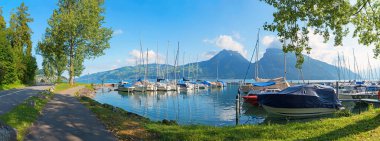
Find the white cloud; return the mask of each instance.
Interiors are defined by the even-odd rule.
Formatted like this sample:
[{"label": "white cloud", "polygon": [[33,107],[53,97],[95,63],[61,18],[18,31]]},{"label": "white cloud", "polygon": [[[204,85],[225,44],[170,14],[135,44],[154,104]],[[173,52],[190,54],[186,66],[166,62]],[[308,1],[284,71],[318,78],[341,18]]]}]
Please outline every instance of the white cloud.
[{"label": "white cloud", "polygon": [[269,35],[265,36],[264,37],[262,40],[262,44],[267,47],[270,46],[274,41],[275,43],[276,37],[272,36],[267,36]]},{"label": "white cloud", "polygon": [[[353,70],[354,62],[354,57],[353,50],[355,50],[355,55],[356,61],[358,65],[359,70],[364,70],[369,69],[370,66],[368,62],[368,58],[372,68],[377,68],[380,61],[373,58],[373,46],[366,46],[358,44],[358,38],[352,38],[352,33],[343,39],[343,46],[334,47],[333,40],[326,43],[323,42],[324,38],[320,35],[314,35],[311,31],[308,35],[309,39],[309,44],[312,49],[310,53],[310,57],[326,62],[330,64],[334,65],[338,63],[338,53],[339,53],[342,65],[343,63],[343,55],[345,60],[345,67]],[[350,28],[352,32],[353,28]]]},{"label": "white cloud", "polygon": [[220,35],[220,36],[216,38],[211,40],[207,39],[204,40],[205,43],[213,44],[217,47],[221,49],[231,50],[236,51],[243,55],[245,57],[247,57],[247,51],[245,50],[243,45],[237,41],[231,36],[227,35]]},{"label": "white cloud", "polygon": [[125,32],[121,29],[118,29],[113,32],[113,36],[117,36],[123,34]]},{"label": "white cloud", "polygon": [[271,35],[267,35],[263,37],[261,41],[261,42],[265,47],[272,48],[278,48],[282,49],[282,46],[280,41],[278,37]]},{"label": "white cloud", "polygon": [[131,56],[130,57],[126,59],[127,66],[128,65],[136,65],[136,61],[137,63],[141,63],[141,54],[144,60],[144,63],[146,63],[147,59],[147,54],[148,56],[148,61],[149,64],[154,63],[156,63],[157,58],[158,59],[158,63],[160,64],[164,63],[165,58],[161,55],[157,53],[152,50],[144,51],[142,52],[136,49],[135,49],[127,53]]}]

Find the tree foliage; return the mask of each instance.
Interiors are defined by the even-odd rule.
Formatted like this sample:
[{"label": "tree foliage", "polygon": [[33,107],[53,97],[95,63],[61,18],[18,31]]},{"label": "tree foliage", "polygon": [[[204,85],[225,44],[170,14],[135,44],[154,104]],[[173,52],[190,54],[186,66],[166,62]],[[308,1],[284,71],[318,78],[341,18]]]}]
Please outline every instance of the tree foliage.
[{"label": "tree foliage", "polygon": [[0,85],[7,84],[9,84],[17,80],[17,77],[15,71],[14,56],[12,50],[11,52],[11,47],[9,42],[6,37],[7,37],[7,35],[6,24],[4,19],[2,16],[2,11],[0,8]]},{"label": "tree foliage", "polygon": [[60,0],[58,3],[58,9],[54,10],[53,14],[48,22],[49,26],[46,30],[45,37],[41,44],[44,44],[46,48],[60,48],[58,49],[48,49],[53,51],[49,53],[45,53],[43,48],[39,50],[49,56],[44,56],[44,59],[55,55],[59,56],[62,52],[68,60],[66,65],[70,74],[69,82],[72,86],[74,80],[74,76],[79,76],[84,68],[83,63],[84,59],[90,59],[102,55],[103,55],[103,50],[110,47],[109,42],[112,34],[112,30],[101,26],[104,24],[104,15],[103,17],[104,10],[103,6],[104,2],[103,0]]},{"label": "tree foliage", "polygon": [[24,3],[20,3],[22,4],[17,8],[16,12],[11,14],[10,23],[8,30],[8,39],[12,48],[14,55],[14,64],[16,64],[16,71],[18,79],[22,81],[23,83],[28,84],[33,82],[37,66],[35,58],[31,55],[32,49],[32,44],[31,37],[32,31],[28,24],[33,21],[28,12],[28,7]]},{"label": "tree foliage", "polygon": [[283,52],[294,52],[297,57],[297,68],[301,68],[302,64],[304,60],[302,54],[305,49],[308,54],[312,50],[308,42],[309,40],[308,35],[311,30],[313,34],[318,34],[323,36],[326,43],[330,39],[332,34],[334,37],[334,46],[342,46],[343,37],[347,36],[349,32],[348,25],[350,24],[354,25],[355,30],[353,36],[359,38],[359,43],[367,46],[372,45],[376,47],[374,50],[375,57],[379,56],[380,50],[380,40],[377,38],[379,33],[380,27],[379,8],[380,1],[366,0],[357,0],[356,3],[352,3],[348,0],[262,0],[266,3],[274,7],[277,10],[273,13],[274,19],[272,23],[266,23],[263,28],[270,31],[276,31],[283,45]]},{"label": "tree foliage", "polygon": [[28,24],[33,21],[33,20],[28,13],[28,8],[22,3],[17,9],[15,13],[11,13],[9,26],[7,29],[6,23],[2,16],[2,12],[0,9],[0,85],[7,84],[16,83],[20,81],[26,84],[30,84],[34,82],[34,79],[37,68],[37,64],[35,58],[31,55],[32,47],[32,43],[31,38],[32,30],[30,29]]}]

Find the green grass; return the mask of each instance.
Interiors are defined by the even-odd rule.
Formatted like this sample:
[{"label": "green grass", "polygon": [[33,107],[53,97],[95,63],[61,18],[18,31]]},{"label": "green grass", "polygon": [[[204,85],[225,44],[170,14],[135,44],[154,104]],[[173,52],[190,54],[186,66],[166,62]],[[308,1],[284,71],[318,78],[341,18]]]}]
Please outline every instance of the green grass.
[{"label": "green grass", "polygon": [[85,104],[90,110],[94,112],[101,121],[122,140],[126,140],[131,137],[135,139],[138,134],[120,134],[130,132],[122,132],[131,128],[130,126],[133,125],[137,126],[143,130],[147,136],[143,138],[153,138],[157,140],[378,140],[380,137],[380,109],[371,109],[368,111],[361,114],[345,117],[325,118],[308,122],[295,122],[283,124],[272,124],[268,123],[259,125],[247,125],[219,127],[196,125],[188,125],[184,126],[176,125],[166,125],[160,122],[153,122],[147,119],[131,113],[125,112],[119,112],[120,108],[115,108],[108,105],[103,105],[89,98],[81,98],[81,102]]},{"label": "green grass", "polygon": [[[44,93],[40,95],[44,95],[48,97],[47,99],[43,99],[35,96],[31,97],[13,109],[9,112],[5,114],[0,116],[0,120],[5,123],[11,126],[17,130],[17,139],[21,141],[22,140],[23,140],[27,132],[27,129],[35,122],[37,118],[40,114],[42,110],[45,105],[53,95],[53,94],[48,93]],[[31,101],[35,101],[35,106],[30,106]]]},{"label": "green grass", "polygon": [[92,111],[92,112],[96,114],[97,118],[101,120],[106,126],[109,130],[113,132],[118,138],[120,140],[152,140],[154,139],[152,135],[146,130],[145,129],[144,124],[150,122],[149,119],[140,116],[133,113],[130,113],[123,110],[119,108],[117,108],[107,104],[101,104],[87,97],[80,97],[79,99],[81,102],[83,104]]},{"label": "green grass", "polygon": [[92,88],[91,84],[80,83],[76,83],[72,86],[69,85],[69,83],[58,83],[57,85],[56,83],[55,90],[57,92],[58,92],[71,88],[79,86],[85,86],[87,88]]},{"label": "green grass", "polygon": [[17,88],[21,88],[25,87],[25,85],[18,82],[17,82],[13,84],[0,85],[0,90],[7,90]]}]

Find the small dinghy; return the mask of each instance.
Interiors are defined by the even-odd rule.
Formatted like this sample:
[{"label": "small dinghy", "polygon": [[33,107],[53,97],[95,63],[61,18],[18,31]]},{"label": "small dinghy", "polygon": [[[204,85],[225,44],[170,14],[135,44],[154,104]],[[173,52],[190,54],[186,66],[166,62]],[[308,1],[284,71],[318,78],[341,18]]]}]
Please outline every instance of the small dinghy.
[{"label": "small dinghy", "polygon": [[333,113],[342,107],[342,105],[338,98],[338,97],[335,91],[332,87],[315,84],[308,84],[306,85],[300,85],[289,87],[277,93],[267,94],[259,94],[258,96],[259,104],[263,106],[266,111],[277,115],[288,116],[294,116],[298,117],[313,116]]}]

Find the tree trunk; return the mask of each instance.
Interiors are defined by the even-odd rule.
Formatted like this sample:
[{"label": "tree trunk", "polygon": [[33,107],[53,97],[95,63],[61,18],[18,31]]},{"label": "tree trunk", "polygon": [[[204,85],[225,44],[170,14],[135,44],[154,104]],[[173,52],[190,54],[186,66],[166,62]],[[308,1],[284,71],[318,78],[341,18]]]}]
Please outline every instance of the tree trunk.
[{"label": "tree trunk", "polygon": [[73,48],[71,45],[70,50],[70,59],[69,63],[70,67],[69,74],[69,82],[70,86],[73,86],[74,84],[74,61],[73,63],[74,59]]}]

